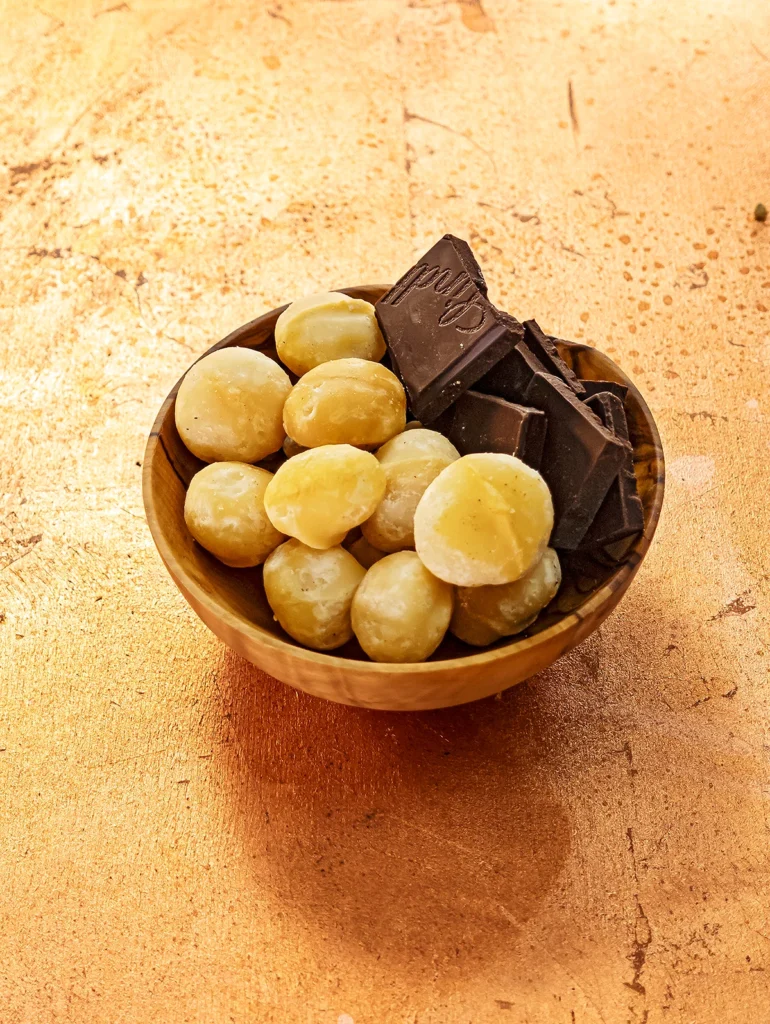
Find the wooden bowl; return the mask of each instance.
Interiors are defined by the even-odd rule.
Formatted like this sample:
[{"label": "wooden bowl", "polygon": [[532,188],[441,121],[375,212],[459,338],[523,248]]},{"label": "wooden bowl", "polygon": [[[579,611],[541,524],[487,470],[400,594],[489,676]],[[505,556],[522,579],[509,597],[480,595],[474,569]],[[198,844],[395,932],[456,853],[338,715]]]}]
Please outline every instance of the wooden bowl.
[{"label": "wooden bowl", "polygon": [[[618,564],[576,554],[563,559],[564,582],[558,596],[527,632],[479,650],[448,636],[429,661],[417,664],[379,664],[368,661],[355,640],[332,654],[314,652],[295,643],[274,620],[262,587],[261,569],[229,569],[193,541],[182,518],[185,492],[191,478],[203,465],[182,444],[175,426],[174,405],[179,381],[163,403],[147,442],[143,471],[143,491],[147,520],[160,556],[181,592],[206,625],[234,651],[272,675],[301,690],[342,703],[378,709],[417,710],[451,706],[490,696],[543,670],[595,630],[618,603],[631,582],[654,536],[664,495],[664,459],[658,431],[646,404],[635,386],[605,354],[581,344],[560,342],[560,353],[582,379],[614,380],[628,386],[626,406],[640,496],[644,507],[645,529]],[[282,306],[239,328],[207,351],[233,346],[257,347],[274,356],[273,330]],[[372,285],[343,289],[349,295],[376,302],[388,287]],[[280,454],[262,463],[273,470],[283,459]]]}]

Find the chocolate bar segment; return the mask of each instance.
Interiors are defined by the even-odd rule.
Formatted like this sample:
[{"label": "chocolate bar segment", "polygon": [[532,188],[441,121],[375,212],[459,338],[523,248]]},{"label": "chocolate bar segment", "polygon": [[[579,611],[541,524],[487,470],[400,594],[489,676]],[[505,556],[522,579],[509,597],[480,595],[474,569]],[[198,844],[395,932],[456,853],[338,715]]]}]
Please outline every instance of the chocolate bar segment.
[{"label": "chocolate bar segment", "polygon": [[451,235],[446,235],[413,266],[376,305],[377,318],[386,341],[393,366],[405,386],[413,415],[427,423],[435,419],[515,347],[523,337],[523,328],[514,318],[499,312],[487,298],[484,278],[467,244]]},{"label": "chocolate bar segment", "polygon": [[583,400],[585,401],[595,395],[608,392],[617,397],[623,403],[626,397],[628,389],[626,385],[611,381],[580,380],[584,390]]},{"label": "chocolate bar segment", "polygon": [[456,256],[468,274],[474,286],[485,296],[487,295],[487,285],[480,266],[477,261],[471,248],[466,241],[450,234],[443,237],[453,249]]},{"label": "chocolate bar segment", "polygon": [[[596,414],[606,428],[611,431],[622,440],[630,445],[630,440],[623,402],[608,389],[596,393],[585,400],[585,404]],[[608,383],[606,382],[593,382],[597,383]]]},{"label": "chocolate bar segment", "polygon": [[[643,508],[637,492],[637,482],[633,467],[632,451],[630,445],[625,460],[610,488],[594,520],[581,542],[581,548],[606,548],[640,532],[644,526]],[[588,399],[585,404],[595,411],[606,427],[614,432],[616,436],[625,442],[629,442],[627,423],[622,401],[612,392],[600,392]]]},{"label": "chocolate bar segment", "polygon": [[560,379],[577,394],[582,396],[585,390],[581,382],[572,370],[560,356],[552,338],[544,333],[534,319],[524,322],[525,338],[525,343],[534,356],[543,364],[546,372],[555,376]]},{"label": "chocolate bar segment", "polygon": [[591,409],[561,380],[550,374],[536,373],[527,389],[526,403],[546,413],[548,424],[540,471],[548,484],[554,501],[555,524],[550,544],[565,550],[575,550],[593,521],[630,451],[630,446],[607,429]]},{"label": "chocolate bar segment", "polygon": [[538,360],[523,340],[506,356],[501,360],[477,383],[476,391],[496,396],[518,404],[526,404],[527,391],[536,374],[546,372],[544,365]]},{"label": "chocolate bar segment", "polygon": [[481,452],[503,453],[516,456],[533,468],[539,468],[545,440],[547,424],[545,414],[538,410],[509,402],[504,399],[468,390],[444,415],[448,420],[442,430],[462,455]]}]

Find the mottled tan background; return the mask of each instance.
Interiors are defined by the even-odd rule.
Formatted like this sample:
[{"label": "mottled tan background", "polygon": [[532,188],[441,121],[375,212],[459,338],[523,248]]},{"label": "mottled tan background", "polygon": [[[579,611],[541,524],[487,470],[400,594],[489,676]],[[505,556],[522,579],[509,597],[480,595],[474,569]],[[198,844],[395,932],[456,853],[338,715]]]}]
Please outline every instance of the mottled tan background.
[{"label": "mottled tan background", "polygon": [[[770,1020],[768,636],[770,325],[770,229],[751,220],[756,202],[770,203],[770,6],[763,0],[220,0],[40,0],[0,0],[0,313],[0,818],[0,1018],[3,1023],[162,1024],[244,1022],[284,1024],[742,1024]],[[514,313],[604,348],[637,378],[659,422],[669,461],[668,497],[657,540],[624,604],[591,640],[547,673],[493,700],[451,711],[399,716],[325,704],[275,683],[229,653],[192,615],[164,572],[143,519],[139,482],[145,437],[162,398],[197,353],[247,319],[309,290],[391,279],[446,229],[468,237],[483,262],[494,296]]]}]

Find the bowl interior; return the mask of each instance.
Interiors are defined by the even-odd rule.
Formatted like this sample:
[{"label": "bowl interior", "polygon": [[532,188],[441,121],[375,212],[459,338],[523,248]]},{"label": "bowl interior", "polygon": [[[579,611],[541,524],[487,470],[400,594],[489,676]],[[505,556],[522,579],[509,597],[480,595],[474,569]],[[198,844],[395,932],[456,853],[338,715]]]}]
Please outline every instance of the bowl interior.
[{"label": "bowl interior", "polygon": [[[183,510],[186,489],[193,475],[204,466],[183,444],[175,427],[174,406],[179,380],[161,407],[148,442],[144,470],[144,492],[148,521],[162,558],[175,576],[217,605],[239,629],[262,636],[266,634],[298,650],[305,651],[275,621],[264,594],[261,569],[229,569],[194,542],[184,525]],[[663,498],[664,460],[657,429],[647,406],[634,385],[608,357],[597,350],[575,343],[559,343],[561,355],[582,379],[611,380],[628,386],[626,411],[634,455],[634,467],[644,511],[645,529],[618,562],[582,553],[562,555],[563,584],[556,598],[527,631],[491,646],[511,648],[523,640],[548,631],[576,612],[608,583],[613,589],[634,572],[654,535]],[[283,306],[239,328],[205,353],[235,345],[258,349],[275,357],[273,330]],[[491,649],[470,647],[448,634],[430,661],[466,658]],[[389,286],[375,285],[341,289],[350,295],[376,302]],[[353,641],[323,658],[368,661],[357,643]],[[285,458],[280,452],[259,464],[274,471]]]}]

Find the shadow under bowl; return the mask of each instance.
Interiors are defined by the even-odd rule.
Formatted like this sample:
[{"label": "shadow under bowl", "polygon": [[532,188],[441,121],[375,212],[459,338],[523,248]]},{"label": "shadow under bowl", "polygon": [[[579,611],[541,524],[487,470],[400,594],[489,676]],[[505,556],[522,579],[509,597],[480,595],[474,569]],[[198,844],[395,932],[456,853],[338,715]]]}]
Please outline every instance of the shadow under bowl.
[{"label": "shadow under bowl", "polygon": [[[483,649],[471,647],[448,635],[430,660],[416,664],[380,664],[369,661],[355,641],[329,655],[301,647],[276,623],[265,597],[261,569],[228,568],[194,542],[184,524],[183,511],[186,489],[193,475],[204,466],[183,444],[175,427],[174,405],[180,379],[161,406],[147,443],[143,467],[143,494],[148,524],[162,560],[181,592],[206,625],[235,652],[283,682],[314,695],[347,704],[386,710],[420,710],[451,706],[491,696],[541,671],[592,633],[617,605],[630,584],[651,543],[658,522],[664,494],[664,457],[657,428],[642,395],[610,358],[595,349],[577,343],[558,342],[561,355],[582,379],[609,380],[627,385],[626,410],[640,497],[644,508],[644,529],[618,563],[579,553],[562,557],[563,583],[557,597],[526,632]],[[284,305],[237,329],[205,353],[232,346],[255,348],[275,356],[273,330]],[[340,290],[375,303],[390,286],[364,285]],[[260,464],[273,471],[284,457],[279,453]]]}]

